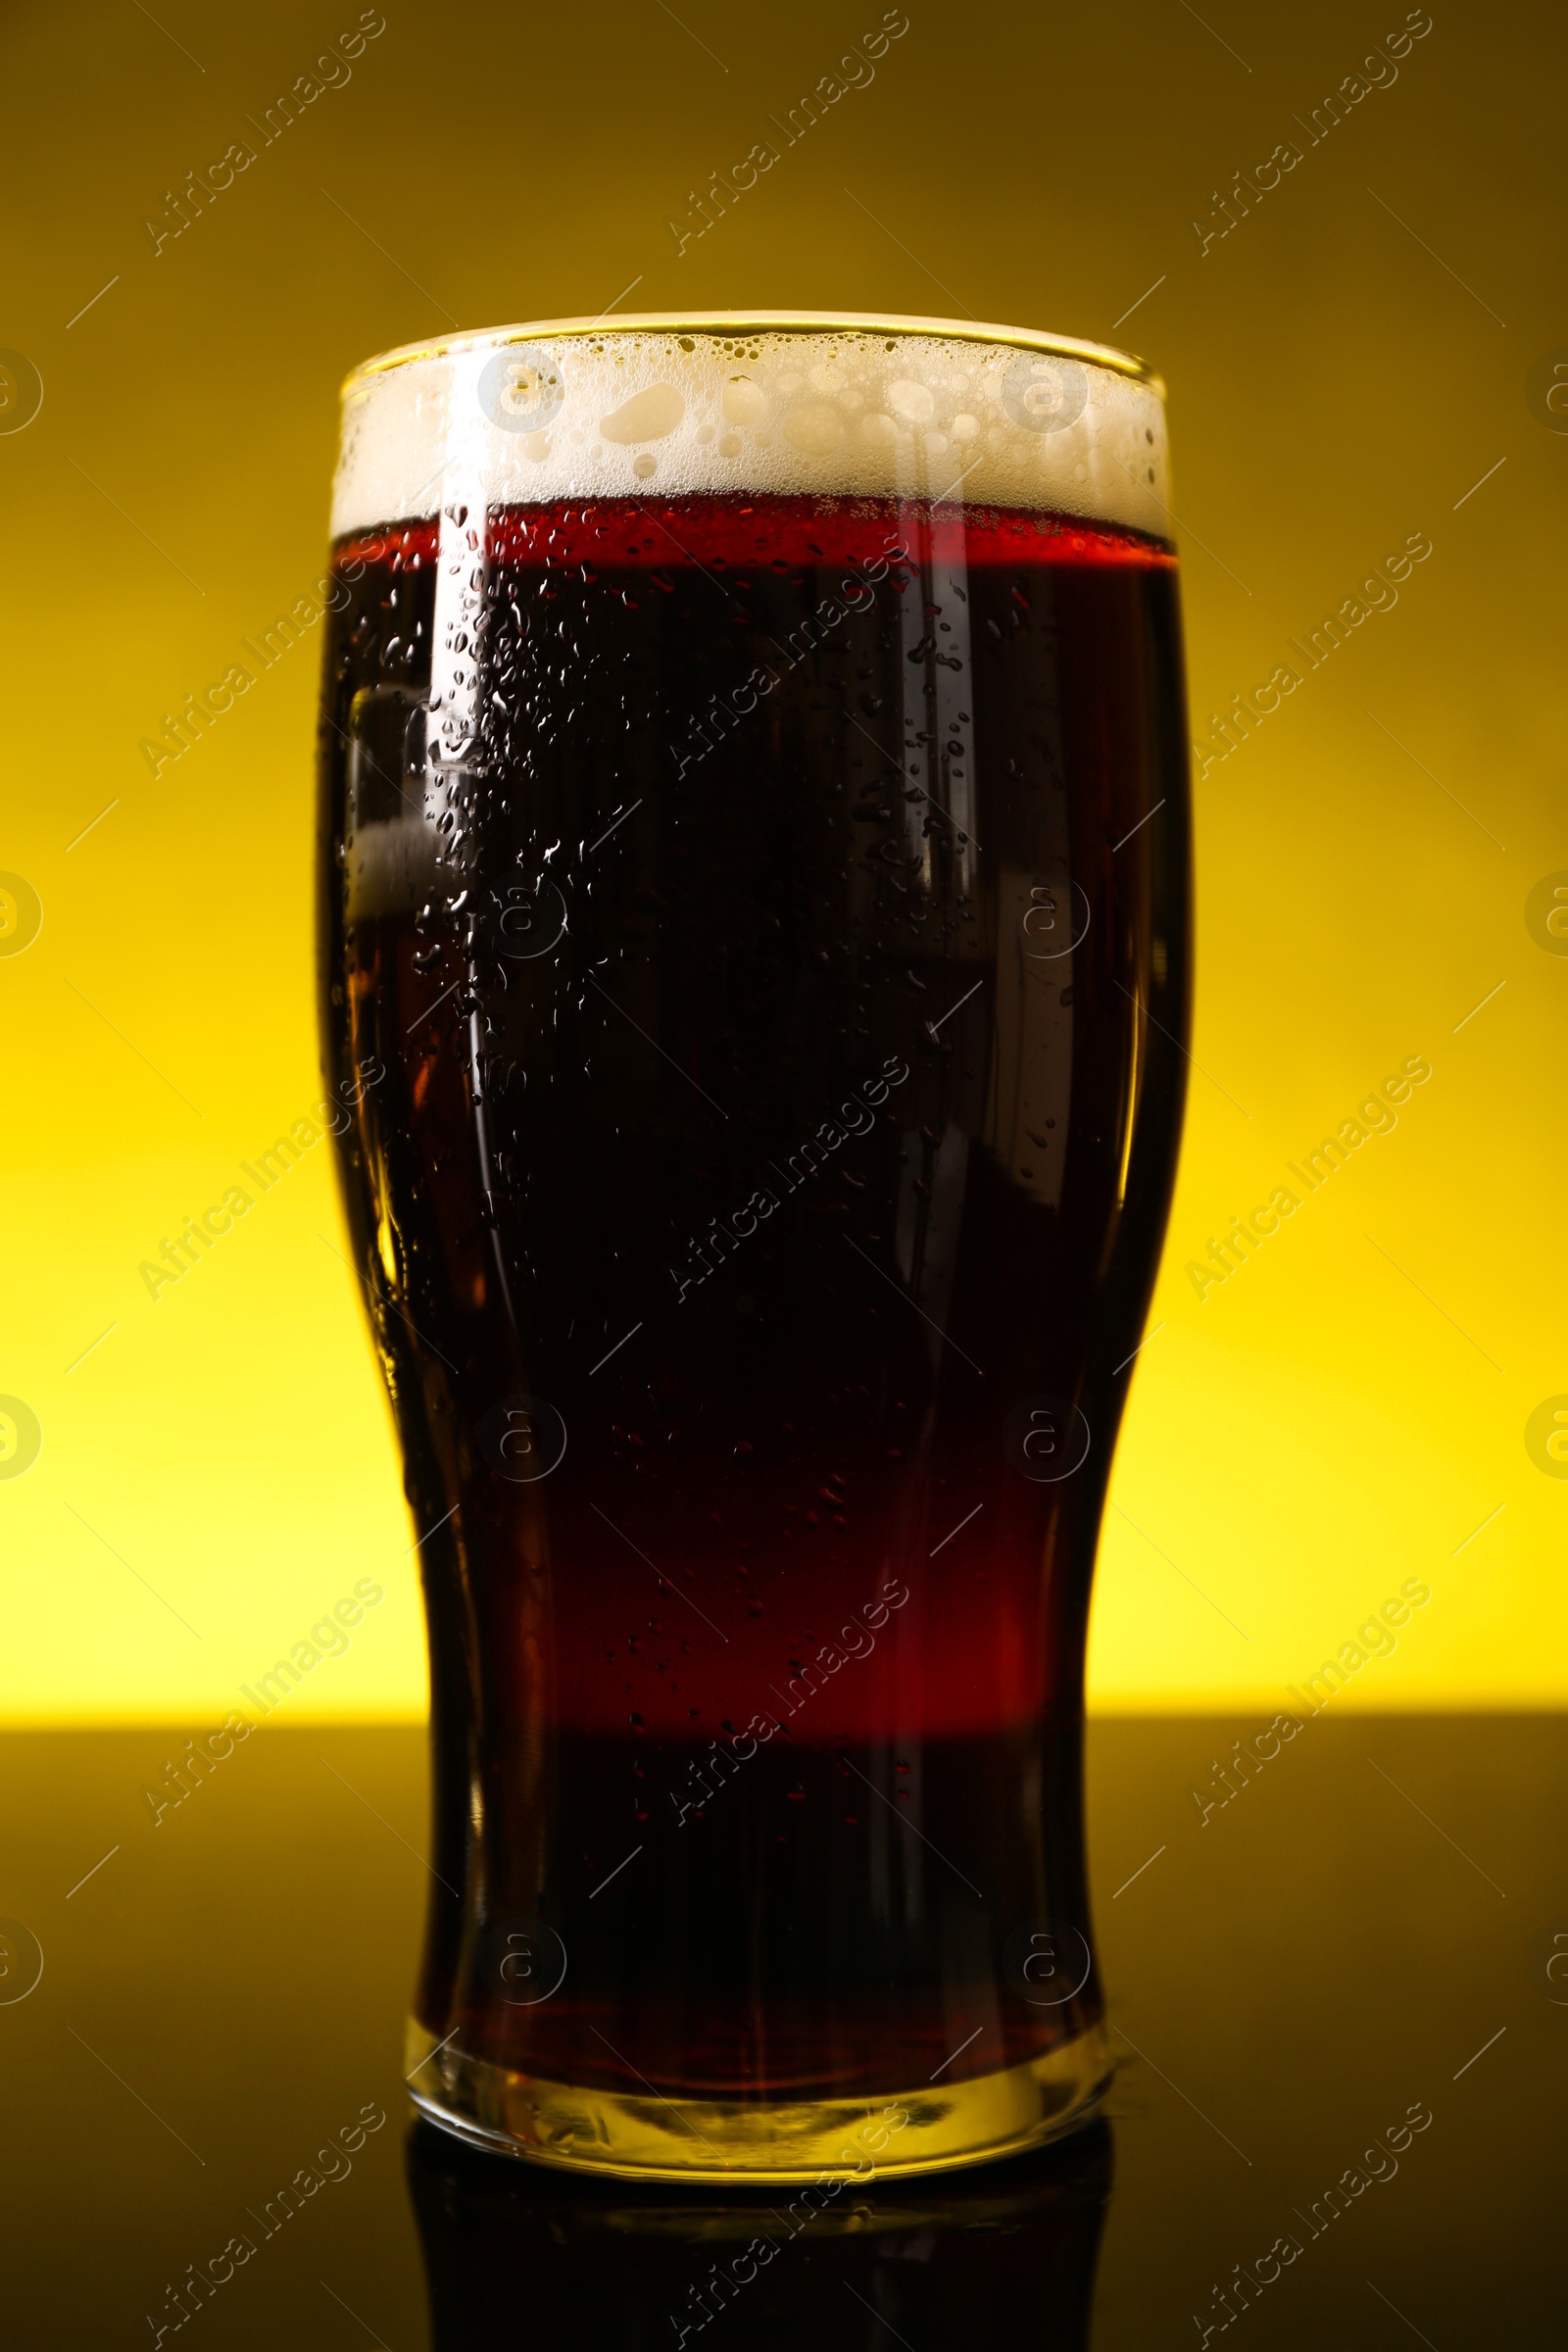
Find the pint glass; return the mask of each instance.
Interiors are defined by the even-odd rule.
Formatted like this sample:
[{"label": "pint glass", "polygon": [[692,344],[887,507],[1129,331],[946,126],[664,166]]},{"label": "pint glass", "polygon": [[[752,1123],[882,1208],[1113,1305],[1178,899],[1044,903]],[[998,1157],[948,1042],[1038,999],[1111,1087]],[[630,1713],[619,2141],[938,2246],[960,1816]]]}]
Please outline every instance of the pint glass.
[{"label": "pint glass", "polygon": [[326,1065],[358,1105],[339,1152],[349,1229],[401,1445],[426,1599],[433,1780],[430,1915],[406,2061],[419,2106],[468,2138],[542,2161],[624,2176],[818,2184],[971,2163],[1058,2134],[1089,2114],[1108,2071],[1086,1892],[1080,1788],[1083,1656],[1098,1520],[1168,1205],[1183,1091],[1189,915],[1186,758],[1161,385],[1119,353],[1023,331],[920,320],[728,315],[514,327],[374,360],[346,386],[321,738],[319,906]]}]

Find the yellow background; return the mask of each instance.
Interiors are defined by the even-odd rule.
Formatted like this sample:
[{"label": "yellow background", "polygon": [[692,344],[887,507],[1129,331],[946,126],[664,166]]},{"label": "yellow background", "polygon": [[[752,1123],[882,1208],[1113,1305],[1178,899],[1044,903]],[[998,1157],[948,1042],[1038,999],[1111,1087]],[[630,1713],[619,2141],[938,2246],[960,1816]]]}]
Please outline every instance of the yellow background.
[{"label": "yellow background", "polygon": [[[341,374],[373,351],[449,327],[633,308],[783,306],[973,316],[1115,340],[1152,356],[1169,380],[1196,734],[1418,530],[1433,556],[1197,793],[1200,962],[1194,1089],[1169,1248],[1117,1468],[1094,1608],[1093,1695],[1101,1708],[1274,1705],[1412,1575],[1434,1597],[1336,1707],[1558,1702],[1568,1688],[1562,1537],[1568,1491],[1526,1453],[1529,1413],[1567,1386],[1560,1044],[1568,967],[1526,931],[1529,889],[1567,863],[1555,538],[1568,447],[1527,405],[1529,369],[1568,337],[1561,301],[1560,22],[1551,12],[1434,3],[1433,30],[1315,147],[1296,124],[1403,20],[1403,8],[1060,10],[909,5],[909,30],[724,220],[679,254],[667,224],[879,20],[879,7],[512,9],[386,2],[386,31],[187,230],[155,255],[142,221],[247,129],[358,11],[118,5],[10,15],[9,257],[0,336],[42,371],[42,412],[0,445],[8,687],[0,860],[41,895],[42,933],[0,966],[7,1074],[1,1386],[40,1417],[41,1457],[0,1490],[4,1606],[0,1702],[12,1717],[217,1717],[365,1575],[389,1597],[288,1702],[293,1713],[416,1713],[423,1703],[422,1636],[397,1469],[320,1149],[156,1303],[136,1268],[316,1100],[309,850],[318,631],[155,781],[137,745],[320,576]],[[1410,1054],[1434,1077],[1245,1270],[1200,1300],[1182,1269]],[[1230,235],[1201,251],[1191,221],[1287,138],[1303,160]]]}]

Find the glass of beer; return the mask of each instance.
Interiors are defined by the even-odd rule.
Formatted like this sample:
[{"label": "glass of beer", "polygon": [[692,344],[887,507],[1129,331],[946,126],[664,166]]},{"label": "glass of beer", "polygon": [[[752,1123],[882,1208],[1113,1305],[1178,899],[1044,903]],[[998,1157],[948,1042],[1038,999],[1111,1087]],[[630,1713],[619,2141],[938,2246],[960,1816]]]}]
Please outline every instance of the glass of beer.
[{"label": "glass of beer", "polygon": [[920,319],[731,314],[508,327],[372,360],[346,385],[321,735],[319,906],[326,1075],[356,1106],[339,1151],[349,1231],[401,1444],[426,1598],[433,1781],[430,1914],[406,2060],[417,2105],[466,2138],[550,2164],[641,2178],[813,2184],[962,2166],[1047,2140],[1089,2117],[1110,2069],[1088,1912],[1080,1789],[1084,1652],[1093,1562],[1114,1438],[1166,1220],[1183,1096],[1189,987],[1189,811],[1162,386],[1137,360],[1043,333]]}]

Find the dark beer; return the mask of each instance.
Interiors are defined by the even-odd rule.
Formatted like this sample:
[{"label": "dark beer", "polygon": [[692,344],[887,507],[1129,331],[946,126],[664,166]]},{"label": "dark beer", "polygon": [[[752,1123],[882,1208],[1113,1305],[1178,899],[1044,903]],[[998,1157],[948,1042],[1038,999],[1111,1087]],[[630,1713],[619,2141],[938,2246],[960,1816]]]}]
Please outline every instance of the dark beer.
[{"label": "dark beer", "polygon": [[[1111,1446],[1165,1218],[1183,1086],[1189,884],[1175,574],[1169,547],[1124,525],[904,498],[705,493],[465,507],[342,536],[322,734],[324,1014],[330,1076],[380,1064],[341,1153],[350,1227],[403,1447],[427,1600],[434,1767],[433,1899],[413,2048],[415,2092],[448,2122],[564,2161],[671,2172],[747,2168],[746,2117],[776,2138],[779,2113],[883,2116],[876,2164],[954,2160],[1012,2135],[1022,2079],[1070,2115],[1103,2073],[1080,1836],[1079,1752],[1087,1600]],[[922,2140],[912,2092],[957,2120]],[[774,2177],[829,2162],[808,2133]]]}]

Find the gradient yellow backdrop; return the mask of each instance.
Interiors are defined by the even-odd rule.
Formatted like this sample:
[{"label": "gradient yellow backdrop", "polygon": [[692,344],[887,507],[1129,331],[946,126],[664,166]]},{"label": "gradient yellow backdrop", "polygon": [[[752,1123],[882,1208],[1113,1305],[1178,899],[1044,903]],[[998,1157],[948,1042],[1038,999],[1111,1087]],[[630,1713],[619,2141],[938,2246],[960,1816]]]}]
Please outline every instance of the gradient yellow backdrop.
[{"label": "gradient yellow backdrop", "polygon": [[[320,576],[340,376],[368,353],[459,324],[688,305],[970,315],[1117,341],[1152,357],[1169,381],[1195,735],[1287,662],[1302,685],[1196,783],[1200,962],[1191,1110],[1166,1259],[1119,1456],[1094,1605],[1093,1694],[1100,1707],[1274,1705],[1414,1576],[1433,1596],[1335,1706],[1559,1702],[1568,1690],[1562,1552],[1568,1485],[1531,1458],[1526,1423],[1567,1386],[1561,1049],[1568,963],[1526,925],[1532,887],[1567,866],[1556,550],[1567,449],[1540,390],[1568,332],[1560,276],[1562,23],[1554,12],[1438,1],[1396,66],[1362,67],[1407,12],[1362,0],[1287,13],[1150,0],[1130,11],[907,5],[908,30],[725,218],[682,247],[669,224],[882,18],[875,0],[809,0],[785,13],[618,0],[590,12],[388,0],[353,65],[264,144],[268,112],[361,17],[354,5],[112,5],[9,12],[11,243],[0,340],[42,376],[39,414],[0,439],[8,700],[0,865],[38,894],[42,930],[0,963],[7,1078],[0,1389],[38,1416],[39,1458],[0,1484],[5,1620],[0,1703],[13,1718],[214,1716],[367,1576],[388,1596],[287,1703],[294,1713],[416,1713],[423,1704],[422,1632],[394,1451],[318,1148],[176,1287],[152,1299],[136,1268],[317,1099],[309,879],[317,630],[156,778],[138,746]],[[1187,1268],[1412,1055],[1433,1075],[1241,1271],[1200,1294]],[[1292,651],[1414,534],[1432,553],[1314,668]],[[175,237],[170,199],[239,140],[256,156]]]}]

